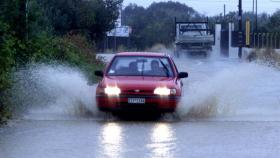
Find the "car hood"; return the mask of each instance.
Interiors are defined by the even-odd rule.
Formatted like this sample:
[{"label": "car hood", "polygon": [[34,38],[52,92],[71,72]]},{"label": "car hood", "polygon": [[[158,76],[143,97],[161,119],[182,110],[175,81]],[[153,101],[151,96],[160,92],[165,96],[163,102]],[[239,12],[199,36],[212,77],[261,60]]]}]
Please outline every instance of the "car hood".
[{"label": "car hood", "polygon": [[162,77],[152,77],[136,76],[130,77],[132,76],[111,76],[109,77],[104,77],[103,84],[103,85],[116,86],[117,86],[122,89],[136,88],[141,89],[153,89],[157,87],[170,87],[168,88],[174,87],[175,80],[174,78]]}]

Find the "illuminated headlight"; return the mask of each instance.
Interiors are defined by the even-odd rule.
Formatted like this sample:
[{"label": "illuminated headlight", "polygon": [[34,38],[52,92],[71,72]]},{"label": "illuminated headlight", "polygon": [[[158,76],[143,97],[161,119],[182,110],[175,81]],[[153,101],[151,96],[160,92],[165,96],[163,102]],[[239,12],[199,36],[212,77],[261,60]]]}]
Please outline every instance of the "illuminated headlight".
[{"label": "illuminated headlight", "polygon": [[108,87],[110,86],[106,87],[104,91],[105,91],[106,94],[110,96],[114,95],[118,95],[122,92],[121,91],[118,87]]},{"label": "illuminated headlight", "polygon": [[159,95],[165,96],[170,95],[175,95],[176,93],[176,89],[171,89],[164,87],[159,87],[154,90],[154,94]]}]

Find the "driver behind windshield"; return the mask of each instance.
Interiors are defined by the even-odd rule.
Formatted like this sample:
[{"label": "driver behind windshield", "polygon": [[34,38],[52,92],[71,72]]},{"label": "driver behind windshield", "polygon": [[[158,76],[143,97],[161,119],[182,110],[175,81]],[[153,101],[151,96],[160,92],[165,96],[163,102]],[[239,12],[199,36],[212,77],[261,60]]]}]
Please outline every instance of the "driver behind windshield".
[{"label": "driver behind windshield", "polygon": [[129,64],[128,72],[126,72],[132,75],[139,75],[138,67],[137,66],[137,62],[134,62],[134,61],[130,63]]},{"label": "driver behind windshield", "polygon": [[151,63],[151,71],[148,73],[154,76],[166,76],[166,74],[163,69],[159,66],[159,64],[160,66],[159,61],[155,60],[152,60]]}]

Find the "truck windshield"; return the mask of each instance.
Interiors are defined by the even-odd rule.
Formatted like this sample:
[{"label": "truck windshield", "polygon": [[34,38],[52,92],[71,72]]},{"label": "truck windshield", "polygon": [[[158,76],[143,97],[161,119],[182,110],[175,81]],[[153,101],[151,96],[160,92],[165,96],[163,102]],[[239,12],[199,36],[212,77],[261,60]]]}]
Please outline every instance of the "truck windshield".
[{"label": "truck windshield", "polygon": [[108,77],[109,76],[141,76],[162,77],[174,77],[174,74],[173,69],[168,58],[166,57],[153,57],[133,56],[117,56],[119,57],[115,57],[107,72]]},{"label": "truck windshield", "polygon": [[180,34],[188,36],[199,35],[205,35],[207,34],[206,31],[202,31],[199,29],[206,29],[206,25],[204,24],[181,24],[180,27]]}]

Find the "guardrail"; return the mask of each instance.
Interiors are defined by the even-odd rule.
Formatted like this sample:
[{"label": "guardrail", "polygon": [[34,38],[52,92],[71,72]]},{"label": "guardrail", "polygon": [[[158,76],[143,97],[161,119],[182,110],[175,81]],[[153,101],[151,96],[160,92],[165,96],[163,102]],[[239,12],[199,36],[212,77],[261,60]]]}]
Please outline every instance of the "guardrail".
[{"label": "guardrail", "polygon": [[280,32],[278,33],[252,33],[251,36],[251,42],[250,47],[253,48],[267,48],[276,49],[280,49]]},{"label": "guardrail", "polygon": [[[246,40],[246,35],[243,31],[241,35],[243,37],[240,37],[240,33],[237,31],[233,31],[232,34],[232,41],[231,46],[233,47],[237,47],[241,44],[243,47],[256,48],[267,48],[276,49],[280,49],[280,32],[272,32],[270,33],[264,32],[250,33],[249,44],[250,45],[247,45]],[[240,41],[241,38],[241,43]]]}]

